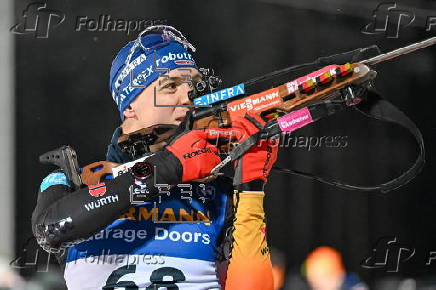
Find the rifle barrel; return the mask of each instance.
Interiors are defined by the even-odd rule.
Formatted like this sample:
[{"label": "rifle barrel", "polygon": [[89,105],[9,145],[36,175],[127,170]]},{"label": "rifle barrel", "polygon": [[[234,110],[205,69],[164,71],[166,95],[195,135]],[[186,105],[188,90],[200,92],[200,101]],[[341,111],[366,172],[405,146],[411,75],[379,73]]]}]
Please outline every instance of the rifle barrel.
[{"label": "rifle barrel", "polygon": [[399,48],[387,53],[381,54],[379,55],[363,61],[361,61],[361,63],[369,65],[373,65],[387,60],[395,58],[401,55],[407,54],[420,49],[436,44],[436,37],[432,37],[423,41],[414,43],[409,45],[405,47]]}]

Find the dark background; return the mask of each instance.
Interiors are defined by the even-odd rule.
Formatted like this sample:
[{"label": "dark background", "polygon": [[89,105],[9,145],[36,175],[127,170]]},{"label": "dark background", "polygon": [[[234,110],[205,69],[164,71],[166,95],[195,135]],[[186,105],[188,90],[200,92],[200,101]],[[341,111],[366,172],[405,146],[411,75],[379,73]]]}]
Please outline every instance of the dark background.
[{"label": "dark background", "polygon": [[[201,67],[212,67],[223,80],[224,87],[291,65],[311,61],[319,57],[376,44],[383,52],[436,35],[425,30],[426,16],[436,16],[436,5],[431,1],[397,1],[398,7],[415,13],[416,19],[410,26],[400,28],[399,38],[387,38],[384,33],[371,35],[361,33],[361,28],[372,21],[372,13],[379,3],[375,1],[204,1],[77,1],[47,1],[47,7],[66,13],[65,22],[51,30],[48,39],[38,39],[31,35],[15,35],[16,113],[16,253],[31,233],[30,220],[39,184],[52,168],[39,164],[38,155],[67,143],[78,151],[80,165],[103,159],[114,128],[119,125],[119,117],[108,89],[109,72],[112,60],[119,49],[136,36],[137,32],[128,35],[124,32],[75,31],[76,19],[80,15],[96,19],[102,14],[111,15],[112,19],[163,19],[180,30],[197,47],[196,60]],[[436,102],[434,93],[436,53],[435,46],[379,65],[376,86],[382,94],[415,121],[423,134],[427,151],[426,166],[420,175],[404,187],[386,194],[351,192],[298,177],[272,173],[267,189],[268,237],[270,244],[284,252],[290,269],[298,269],[306,256],[315,246],[326,245],[335,247],[342,253],[347,270],[358,273],[363,280],[370,283],[380,276],[423,277],[435,272],[436,266],[426,266],[428,251],[436,251],[436,232],[434,227],[436,200],[433,183],[435,175],[435,128],[434,109]],[[321,147],[312,149],[293,147],[281,149],[278,165],[331,177],[351,183],[372,184],[385,181],[401,173],[411,165],[418,151],[412,137],[402,128],[369,119],[351,109],[295,132],[297,136],[346,136],[346,148]],[[386,269],[364,269],[359,264],[369,256],[376,241],[385,236],[396,236],[398,242],[416,250],[415,256],[400,266],[399,273],[386,273]],[[15,1],[15,19],[20,19],[22,11],[30,1]]]}]

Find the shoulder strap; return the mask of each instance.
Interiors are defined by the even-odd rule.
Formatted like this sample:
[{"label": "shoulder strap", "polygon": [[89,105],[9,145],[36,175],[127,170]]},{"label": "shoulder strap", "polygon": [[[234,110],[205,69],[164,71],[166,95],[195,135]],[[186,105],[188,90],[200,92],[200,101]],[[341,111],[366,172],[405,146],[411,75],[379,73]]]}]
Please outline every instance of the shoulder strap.
[{"label": "shoulder strap", "polygon": [[365,99],[359,104],[354,106],[356,110],[367,116],[375,119],[392,123],[399,125],[407,129],[414,137],[419,146],[419,154],[415,162],[409,169],[399,176],[387,182],[378,185],[370,186],[363,186],[351,185],[335,180],[323,178],[315,175],[295,170],[277,167],[273,167],[274,170],[284,173],[293,174],[308,178],[344,189],[364,191],[373,191],[378,190],[385,193],[400,187],[406,184],[419,174],[425,163],[425,151],[423,138],[421,133],[413,121],[409,118],[401,111],[391,103],[375,93],[369,93]]}]

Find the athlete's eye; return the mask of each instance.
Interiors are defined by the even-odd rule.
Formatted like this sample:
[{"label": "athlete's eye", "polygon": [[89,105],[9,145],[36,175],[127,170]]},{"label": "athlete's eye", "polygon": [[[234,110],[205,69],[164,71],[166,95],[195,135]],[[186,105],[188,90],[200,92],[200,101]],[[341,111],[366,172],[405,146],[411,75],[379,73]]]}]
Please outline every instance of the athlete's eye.
[{"label": "athlete's eye", "polygon": [[175,82],[171,82],[166,84],[163,86],[163,89],[175,89],[177,88],[177,84]]}]

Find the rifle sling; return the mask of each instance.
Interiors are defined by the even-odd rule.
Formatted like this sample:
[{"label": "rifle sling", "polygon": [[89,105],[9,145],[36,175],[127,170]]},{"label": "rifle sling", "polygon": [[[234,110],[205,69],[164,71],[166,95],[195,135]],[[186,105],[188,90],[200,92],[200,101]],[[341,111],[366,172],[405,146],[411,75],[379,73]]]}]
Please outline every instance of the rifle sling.
[{"label": "rifle sling", "polygon": [[[400,187],[406,184],[419,174],[423,167],[425,162],[425,151],[423,138],[421,133],[413,121],[395,106],[377,94],[370,93],[361,103],[355,106],[356,110],[371,118],[396,124],[406,128],[414,137],[419,146],[419,155],[411,167],[398,177],[384,183],[372,186],[363,186],[347,184],[336,180],[320,177],[312,174],[290,169],[277,167],[273,167],[274,170],[284,173],[293,174],[315,180],[344,189],[363,191],[374,191],[378,190],[385,193]],[[340,110],[339,106],[334,107],[326,101],[315,105],[309,106],[311,113],[317,120]]]}]

